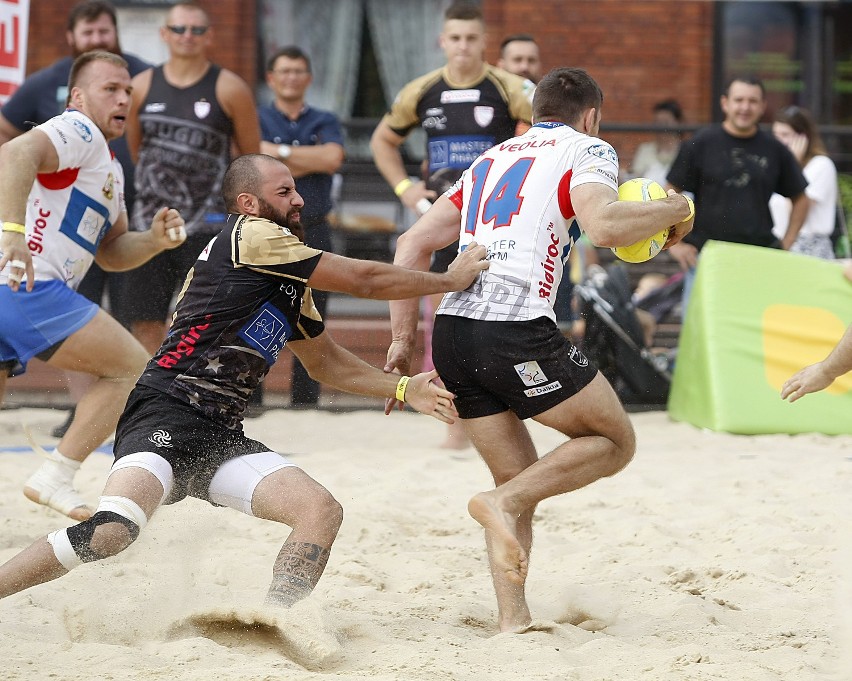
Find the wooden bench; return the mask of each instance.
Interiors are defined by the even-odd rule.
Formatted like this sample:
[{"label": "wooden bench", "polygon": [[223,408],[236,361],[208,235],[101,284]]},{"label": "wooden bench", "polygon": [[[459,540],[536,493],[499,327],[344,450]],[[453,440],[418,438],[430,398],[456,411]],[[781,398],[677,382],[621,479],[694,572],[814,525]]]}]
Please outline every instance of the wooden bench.
[{"label": "wooden bench", "polygon": [[[405,229],[407,216],[405,210],[372,161],[347,161],[341,168],[339,174],[339,189],[335,198],[335,212],[329,217],[334,230],[334,246],[337,253],[350,257],[392,262],[396,236]],[[410,174],[417,175],[417,166],[406,167]]]}]

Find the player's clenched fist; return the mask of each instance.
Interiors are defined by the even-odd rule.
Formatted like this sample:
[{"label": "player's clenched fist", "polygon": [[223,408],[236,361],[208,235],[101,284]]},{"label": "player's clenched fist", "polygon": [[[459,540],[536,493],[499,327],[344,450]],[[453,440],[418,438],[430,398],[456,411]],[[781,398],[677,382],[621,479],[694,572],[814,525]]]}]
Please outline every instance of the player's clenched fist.
[{"label": "player's clenched fist", "polygon": [[164,207],[159,209],[152,220],[151,229],[154,236],[164,249],[172,249],[181,245],[186,239],[185,223],[179,212],[173,208]]}]

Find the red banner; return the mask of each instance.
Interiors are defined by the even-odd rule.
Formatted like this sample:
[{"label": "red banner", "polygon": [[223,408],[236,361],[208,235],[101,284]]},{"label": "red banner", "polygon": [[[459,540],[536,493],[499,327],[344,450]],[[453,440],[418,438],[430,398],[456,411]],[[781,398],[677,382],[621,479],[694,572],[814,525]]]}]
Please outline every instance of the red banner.
[{"label": "red banner", "polygon": [[4,103],[24,80],[26,69],[27,43],[30,0],[0,0],[0,104]]}]

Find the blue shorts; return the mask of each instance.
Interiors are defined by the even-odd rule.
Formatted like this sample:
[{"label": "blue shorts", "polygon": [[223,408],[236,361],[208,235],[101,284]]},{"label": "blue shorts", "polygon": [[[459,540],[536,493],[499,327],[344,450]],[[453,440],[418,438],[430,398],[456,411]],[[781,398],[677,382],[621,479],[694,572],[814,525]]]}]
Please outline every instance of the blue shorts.
[{"label": "blue shorts", "polygon": [[96,314],[99,307],[60,281],[36,281],[33,290],[13,292],[8,286],[0,286],[0,370],[5,369],[10,376],[15,376],[23,373],[29,360],[44,353],[60,343],[87,324]]}]

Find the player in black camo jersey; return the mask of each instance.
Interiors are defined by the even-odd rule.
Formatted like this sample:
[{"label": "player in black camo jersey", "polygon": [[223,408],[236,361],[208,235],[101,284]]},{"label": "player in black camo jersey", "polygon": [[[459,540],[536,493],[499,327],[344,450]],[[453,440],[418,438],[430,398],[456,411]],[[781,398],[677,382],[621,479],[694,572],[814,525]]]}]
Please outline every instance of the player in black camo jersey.
[{"label": "player in black camo jersey", "polygon": [[343,391],[378,397],[400,396],[417,410],[449,423],[456,414],[450,393],[434,384],[437,372],[421,373],[408,379],[370,366],[331,340],[312,302],[311,287],[378,299],[405,298],[465,288],[488,266],[482,246],[470,246],[444,274],[417,272],[378,262],[350,259],[304,246],[299,218],[303,204],[287,166],[268,155],[247,155],[234,160],[224,177],[223,192],[229,216],[223,231],[210,242],[187,277],[168,336],[137,383],[119,423],[114,448],[116,459],[93,518],[40,539],[0,567],[0,598],[59,577],[80,564],[115,555],[131,544],[160,504],[175,502],[188,495],[289,525],[292,529],[275,562],[266,603],[287,606],[310,594],[322,574],[342,520],[342,507],[325,488],[281,455],[242,433],[242,413],[252,392],[258,386],[286,342],[314,378]]}]

